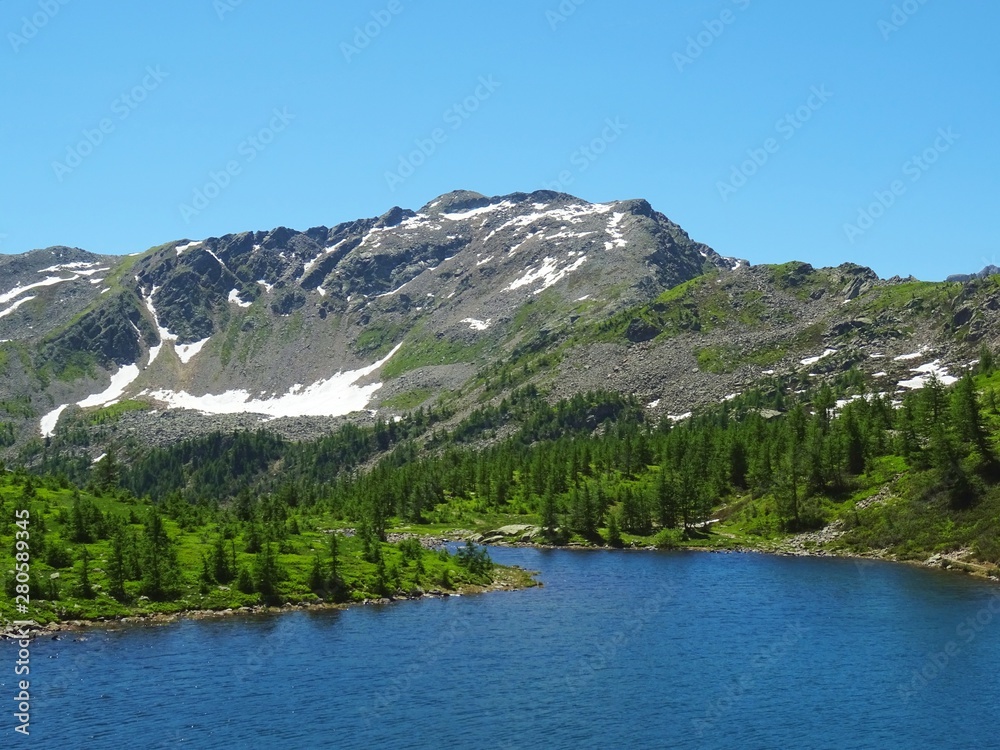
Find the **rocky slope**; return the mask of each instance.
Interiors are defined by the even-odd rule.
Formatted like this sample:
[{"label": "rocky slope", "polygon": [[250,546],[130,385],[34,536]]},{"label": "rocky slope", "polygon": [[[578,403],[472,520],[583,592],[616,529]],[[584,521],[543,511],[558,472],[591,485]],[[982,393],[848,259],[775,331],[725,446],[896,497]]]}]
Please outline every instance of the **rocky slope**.
[{"label": "rocky slope", "polygon": [[803,264],[756,267],[715,253],[640,199],[598,205],[552,191],[492,197],[461,191],[442,196],[417,211],[395,208],[377,217],[300,232],[284,228],[193,241],[185,238],[129,257],[95,256],[78,249],[56,248],[0,258],[0,433],[9,457],[37,454],[45,443],[74,445],[98,455],[104,444],[129,435],[159,444],[211,429],[250,429],[265,424],[293,437],[315,437],[342,420],[388,419],[437,399],[448,398],[457,415],[529,381],[557,398],[601,387],[636,395],[649,403],[652,414],[680,417],[700,404],[721,400],[769,377],[832,377],[855,364],[868,374],[872,388],[891,391],[917,386],[932,372],[952,378],[983,343],[991,342],[1000,304],[994,277],[980,275],[952,284],[923,284],[910,279],[879,280],[870,270],[851,265],[817,270]]}]

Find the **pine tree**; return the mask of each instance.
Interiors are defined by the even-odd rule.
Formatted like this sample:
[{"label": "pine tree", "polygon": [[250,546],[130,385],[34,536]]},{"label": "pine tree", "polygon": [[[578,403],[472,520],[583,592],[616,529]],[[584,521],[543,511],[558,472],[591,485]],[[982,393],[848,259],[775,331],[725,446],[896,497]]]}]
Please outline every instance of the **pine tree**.
[{"label": "pine tree", "polygon": [[108,561],[109,594],[119,601],[125,600],[126,562],[126,531],[122,525],[118,523],[111,538],[111,550]]},{"label": "pine tree", "polygon": [[89,567],[90,555],[86,546],[83,546],[81,556],[81,569],[78,592],[80,597],[86,599],[91,599],[95,598],[95,593],[89,579]]},{"label": "pine tree", "polygon": [[256,556],[254,570],[254,588],[268,601],[275,599],[277,595],[279,581],[281,577],[272,543],[269,541],[264,543],[260,551]]},{"label": "pine tree", "polygon": [[974,383],[970,374],[966,373],[956,386],[952,394],[952,419],[957,437],[977,450],[983,463],[991,465],[996,461],[992,449],[988,443],[987,434],[982,422],[981,411]]},{"label": "pine tree", "polygon": [[221,535],[217,537],[212,549],[210,564],[210,569],[214,580],[221,584],[225,585],[232,581],[235,575],[234,567],[230,563],[230,557],[226,550],[223,537]]},{"label": "pine tree", "polygon": [[541,499],[541,508],[542,526],[547,536],[551,538],[556,534],[556,530],[559,524],[558,519],[558,507],[556,497],[552,492],[546,491]]},{"label": "pine tree", "polygon": [[668,475],[668,469],[662,468],[659,474],[656,487],[656,504],[659,524],[663,528],[673,528],[677,525],[678,515],[678,508],[676,480],[672,475]]},{"label": "pine tree", "polygon": [[324,575],[322,562],[319,554],[313,554],[312,566],[309,575],[308,584],[310,589],[315,592],[320,591],[325,588],[326,580]]},{"label": "pine tree", "polygon": [[180,576],[175,548],[167,533],[163,519],[156,510],[152,510],[146,523],[142,547],[142,568],[143,574],[141,588],[143,594],[154,600],[165,600],[176,594]]},{"label": "pine tree", "polygon": [[617,510],[612,510],[608,515],[608,545],[614,548],[619,548],[623,547],[619,517]]},{"label": "pine tree", "polygon": [[627,532],[638,535],[645,535],[649,533],[651,524],[649,514],[642,497],[636,494],[631,487],[625,487],[622,492],[621,499],[621,526]]},{"label": "pine tree", "polygon": [[109,447],[106,453],[94,467],[95,477],[95,485],[103,492],[107,492],[118,488],[120,484],[121,468],[118,462],[113,448]]},{"label": "pine tree", "polygon": [[340,544],[339,535],[335,532],[330,534],[329,543],[329,554],[330,558],[329,573],[327,583],[327,587],[337,598],[342,592],[344,587],[343,582],[340,576],[340,563],[339,558]]}]

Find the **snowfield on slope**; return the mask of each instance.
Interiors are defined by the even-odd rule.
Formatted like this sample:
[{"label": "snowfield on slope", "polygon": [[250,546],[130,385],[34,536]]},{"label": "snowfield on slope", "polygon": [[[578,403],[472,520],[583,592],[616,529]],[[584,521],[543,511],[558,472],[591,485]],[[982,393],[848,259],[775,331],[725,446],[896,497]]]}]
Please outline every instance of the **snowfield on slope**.
[{"label": "snowfield on slope", "polygon": [[365,409],[376,391],[382,387],[382,383],[375,383],[363,386],[356,385],[357,381],[381,368],[400,349],[400,343],[387,356],[370,366],[356,370],[337,373],[328,379],[318,381],[306,387],[299,385],[292,386],[284,395],[271,399],[252,398],[250,393],[244,389],[231,390],[220,394],[193,395],[183,391],[159,390],[144,394],[173,408],[187,409],[207,414],[237,414],[246,413],[266,415],[271,418],[319,416],[332,417],[342,416]]},{"label": "snowfield on slope", "polygon": [[[111,383],[104,391],[87,397],[75,403],[82,408],[88,408],[112,405],[118,401],[127,389],[138,377],[140,373],[139,367],[135,364],[121,367],[111,378]],[[40,421],[40,431],[43,437],[50,437],[54,434],[55,428],[62,413],[70,404],[65,404],[54,409],[42,417]]]}]

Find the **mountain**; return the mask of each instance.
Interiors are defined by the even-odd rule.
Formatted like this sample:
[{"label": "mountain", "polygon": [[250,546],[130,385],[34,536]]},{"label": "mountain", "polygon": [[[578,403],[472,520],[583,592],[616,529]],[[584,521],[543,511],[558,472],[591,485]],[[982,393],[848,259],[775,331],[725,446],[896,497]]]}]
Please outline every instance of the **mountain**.
[{"label": "mountain", "polygon": [[973,274],[954,274],[947,277],[946,282],[967,282],[976,279],[982,279],[993,275],[1000,274],[1000,267],[993,264],[987,264],[980,272]]},{"label": "mountain", "polygon": [[417,211],[395,207],[381,216],[302,232],[284,228],[200,240],[182,239],[123,258],[96,255],[63,246],[0,258],[0,434],[8,458],[30,460],[44,451],[71,450],[98,457],[110,443],[165,444],[212,430],[268,428],[293,438],[317,438],[341,423],[397,419],[419,406],[446,405],[455,419],[528,383],[555,400],[599,388],[641,398],[653,415],[680,417],[699,406],[719,402],[769,378],[830,378],[855,365],[870,379],[870,387],[892,393],[921,385],[932,371],[948,380],[968,364],[981,344],[995,339],[1000,289],[991,276],[957,284],[930,284],[907,279],[880,280],[871,270],[851,264],[821,270],[802,263],[758,267],[720,254],[696,241],[643,199],[597,204],[546,191],[491,197],[462,190],[441,196]]}]

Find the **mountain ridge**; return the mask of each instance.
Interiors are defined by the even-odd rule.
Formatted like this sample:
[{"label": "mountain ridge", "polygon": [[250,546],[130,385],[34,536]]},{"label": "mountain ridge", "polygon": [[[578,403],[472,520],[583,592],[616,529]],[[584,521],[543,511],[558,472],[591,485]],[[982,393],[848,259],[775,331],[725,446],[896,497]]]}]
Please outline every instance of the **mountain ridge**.
[{"label": "mountain ridge", "polygon": [[[115,259],[61,246],[0,260],[0,274],[14,287],[3,296],[10,304],[0,311],[0,338],[19,346],[33,360],[3,397],[19,397],[33,374],[51,402],[44,434],[51,437],[54,411],[78,394],[82,403],[112,405],[123,395],[159,396],[167,403],[192,403],[191,394],[237,393],[273,399],[291,398],[339,373],[358,372],[361,380],[406,334],[420,339],[407,367],[461,367],[460,350],[482,349],[481,338],[516,339],[519,331],[509,328],[520,305],[555,287],[563,303],[583,302],[613,285],[615,295],[598,305],[602,309],[636,303],[712,268],[737,268],[742,262],[724,259],[640,199],[595,205],[565,194],[546,191],[489,197],[469,191],[454,191],[429,202],[418,211],[394,207],[380,216],[298,231],[286,227],[168,243],[142,253]],[[43,270],[54,275],[45,295],[31,295]],[[276,361],[291,363],[292,378],[281,378],[271,365]],[[424,351],[447,337],[444,356]],[[93,393],[103,371],[112,382],[106,390]],[[131,376],[124,388],[114,386],[117,377],[128,368]],[[334,407],[327,416],[342,416]]]},{"label": "mountain ridge", "polygon": [[[264,424],[292,438],[317,437],[343,422],[395,419],[422,405],[446,402],[459,415],[528,382],[557,399],[604,387],[647,401],[653,414],[681,416],[773,377],[832,377],[839,368],[862,366],[876,387],[889,378],[899,385],[934,371],[950,377],[990,335],[1000,304],[990,276],[950,285],[882,278],[854,263],[823,270],[798,262],[755,267],[703,245],[643,199],[594,204],[551,190],[495,196],[460,190],[441,195],[416,211],[395,206],[379,216],[299,231],[283,227],[195,240],[175,240],[131,256],[101,256],[62,246],[0,259],[0,369],[4,373],[0,402],[9,405],[3,420],[17,436],[7,455],[45,450],[49,443],[96,454],[112,437],[101,424],[110,411],[120,439],[166,443],[213,429],[254,429]],[[901,359],[917,350],[920,362]],[[884,368],[872,354],[894,363]]]}]

